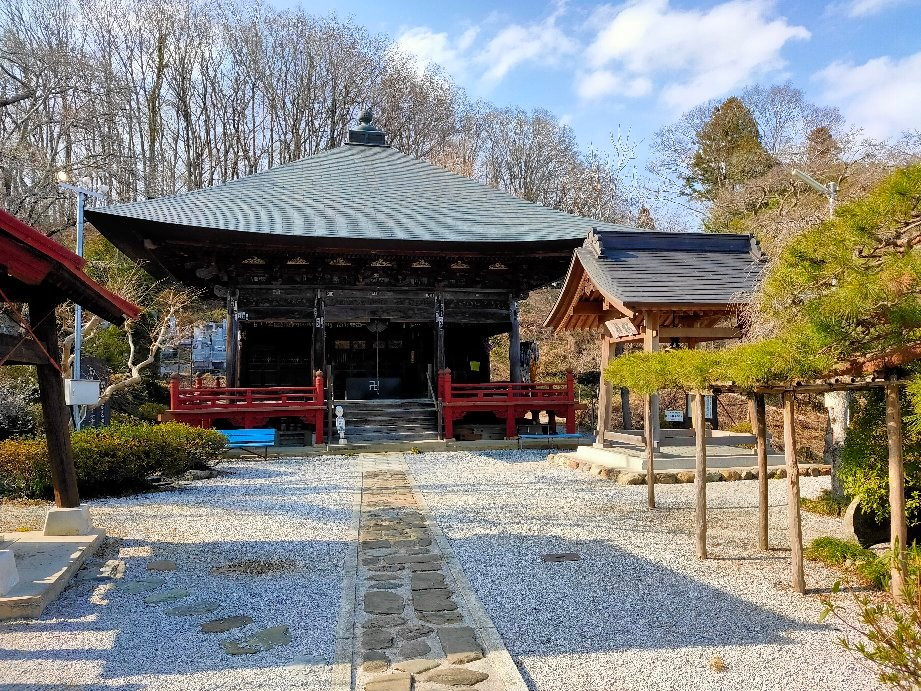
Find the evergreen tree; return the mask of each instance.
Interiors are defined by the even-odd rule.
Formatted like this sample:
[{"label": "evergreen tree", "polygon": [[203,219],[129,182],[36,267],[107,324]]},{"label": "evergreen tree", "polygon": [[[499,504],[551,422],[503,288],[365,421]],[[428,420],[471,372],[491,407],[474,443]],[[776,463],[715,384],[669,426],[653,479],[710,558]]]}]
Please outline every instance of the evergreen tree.
[{"label": "evergreen tree", "polygon": [[757,124],[752,114],[739,98],[732,96],[715,109],[711,117],[697,132],[697,149],[690,167],[690,174],[684,183],[693,194],[702,200],[714,201],[722,191],[733,189],[745,182],[763,175],[775,165],[775,161],[762,145]]}]

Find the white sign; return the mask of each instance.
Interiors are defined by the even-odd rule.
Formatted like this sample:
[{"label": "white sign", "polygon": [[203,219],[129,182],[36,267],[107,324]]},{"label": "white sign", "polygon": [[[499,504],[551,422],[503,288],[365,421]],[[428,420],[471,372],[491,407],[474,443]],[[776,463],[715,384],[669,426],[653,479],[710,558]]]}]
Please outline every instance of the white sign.
[{"label": "white sign", "polygon": [[684,422],[684,415],[682,411],[678,410],[666,410],[664,414],[665,416],[665,421],[670,422]]},{"label": "white sign", "polygon": [[65,405],[95,405],[99,402],[100,394],[100,382],[95,380],[64,379]]}]

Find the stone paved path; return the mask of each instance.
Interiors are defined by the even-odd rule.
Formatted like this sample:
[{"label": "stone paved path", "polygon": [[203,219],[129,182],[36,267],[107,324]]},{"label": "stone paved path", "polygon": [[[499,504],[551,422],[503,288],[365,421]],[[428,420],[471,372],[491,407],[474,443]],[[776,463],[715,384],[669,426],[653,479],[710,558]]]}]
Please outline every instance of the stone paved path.
[{"label": "stone paved path", "polygon": [[454,575],[460,569],[439,547],[436,528],[415,491],[400,454],[383,461],[364,461],[360,513],[353,654],[353,688],[368,691],[422,691],[448,689],[504,690],[525,687],[497,636],[488,641],[482,625],[485,613],[474,611],[471,605],[472,592],[462,593]]}]

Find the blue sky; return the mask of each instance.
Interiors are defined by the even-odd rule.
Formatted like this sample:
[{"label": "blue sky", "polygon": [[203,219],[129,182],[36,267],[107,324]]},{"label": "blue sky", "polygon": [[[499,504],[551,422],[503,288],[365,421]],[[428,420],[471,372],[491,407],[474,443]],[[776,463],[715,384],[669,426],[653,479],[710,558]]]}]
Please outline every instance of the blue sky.
[{"label": "blue sky", "polygon": [[903,130],[921,128],[921,0],[841,0],[692,2],[681,0],[634,0],[620,4],[530,0],[445,2],[406,0],[270,0],[277,6],[302,6],[310,12],[351,16],[372,31],[388,34],[422,63],[439,62],[470,94],[503,105],[546,108],[566,119],[582,143],[607,149],[611,133],[619,129],[638,142],[641,164],[649,139],[659,127],[677,119],[682,112],[707,99],[724,96],[753,83],[772,84],[789,80],[817,104],[838,106],[848,120],[875,138],[893,137]]}]

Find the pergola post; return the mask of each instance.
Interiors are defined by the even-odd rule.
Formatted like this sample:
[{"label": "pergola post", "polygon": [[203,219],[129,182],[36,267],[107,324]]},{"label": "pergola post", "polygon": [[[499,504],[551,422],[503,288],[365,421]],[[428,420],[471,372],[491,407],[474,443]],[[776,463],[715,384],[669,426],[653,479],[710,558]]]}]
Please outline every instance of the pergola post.
[{"label": "pergola post", "polygon": [[706,424],[704,418],[704,397],[702,393],[695,392],[693,400],[693,416],[695,423],[695,444],[696,448],[695,461],[695,486],[696,508],[695,520],[696,526],[696,553],[699,559],[707,559],[707,544],[706,540],[707,528],[706,478],[707,468],[706,445]]},{"label": "pergola post", "polygon": [[891,565],[891,591],[894,597],[901,598],[904,591],[905,555],[904,551],[907,543],[907,528],[905,503],[903,455],[902,424],[898,385],[893,375],[885,388],[887,437],[888,441],[888,470],[892,560]]},{"label": "pergola post", "polygon": [[[67,409],[65,405],[63,381],[60,370],[50,361],[36,366],[37,377],[48,451],[48,456],[56,507],[62,508],[77,508],[80,504],[76,475],[73,460]],[[54,363],[60,363],[60,356],[55,309],[57,304],[49,298],[35,298],[29,302],[29,317],[32,331]]]},{"label": "pergola post", "polygon": [[796,457],[795,396],[793,391],[786,391],[782,394],[783,404],[784,426],[784,450],[788,480],[788,529],[791,554],[792,584],[793,590],[801,594],[805,594],[805,585],[802,532],[800,509],[800,488],[798,463]]},{"label": "pergola post", "polygon": [[768,532],[768,497],[767,452],[766,410],[764,394],[754,394],[749,397],[749,413],[753,432],[756,438],[756,448],[758,471],[759,524],[758,541],[759,549],[765,551],[769,549]]},{"label": "pergola post", "polygon": [[655,482],[654,459],[654,425],[652,421],[653,411],[653,404],[654,394],[649,394],[645,396],[645,423],[644,430],[646,457],[647,473],[646,481],[647,483],[647,501],[649,508],[655,508]]},{"label": "pergola post", "polygon": [[613,355],[614,345],[611,338],[604,335],[601,340],[599,393],[598,400],[598,412],[596,446],[604,447],[605,435],[611,426],[613,389],[612,384],[606,381],[604,373]]}]

